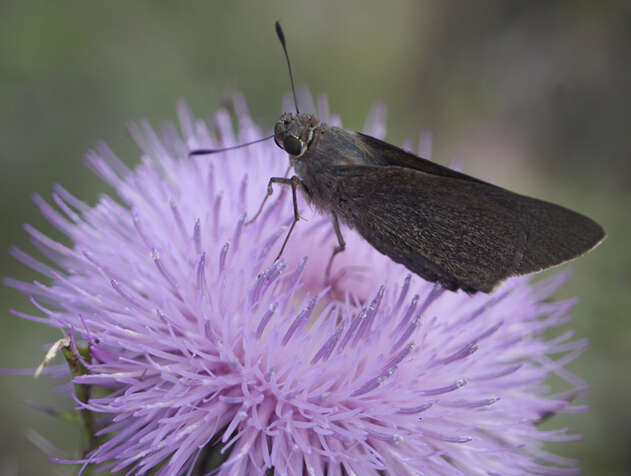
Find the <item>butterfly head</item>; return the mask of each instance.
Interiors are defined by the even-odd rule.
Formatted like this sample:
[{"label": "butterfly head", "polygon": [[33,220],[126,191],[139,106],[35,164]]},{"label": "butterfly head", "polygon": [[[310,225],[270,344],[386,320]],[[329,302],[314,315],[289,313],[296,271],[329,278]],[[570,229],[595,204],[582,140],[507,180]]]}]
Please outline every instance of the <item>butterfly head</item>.
[{"label": "butterfly head", "polygon": [[314,135],[314,131],[320,124],[319,120],[311,114],[303,113],[296,114],[292,113],[284,113],[276,123],[274,130],[274,139],[277,145],[295,158],[301,157],[307,151],[313,140]]}]

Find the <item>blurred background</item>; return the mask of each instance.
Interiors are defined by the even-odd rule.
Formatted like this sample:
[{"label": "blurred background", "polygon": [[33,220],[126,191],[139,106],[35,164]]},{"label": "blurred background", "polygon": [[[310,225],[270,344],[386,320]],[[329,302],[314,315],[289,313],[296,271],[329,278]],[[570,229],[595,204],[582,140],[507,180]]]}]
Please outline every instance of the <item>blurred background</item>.
[{"label": "blurred background", "polygon": [[[290,87],[284,59],[273,29],[274,19],[282,20],[298,85],[307,85],[314,94],[327,93],[332,110],[340,113],[347,129],[361,129],[372,104],[380,100],[388,106],[388,141],[399,144],[426,131],[433,132],[434,160],[447,164],[456,159],[467,172],[519,192],[560,203],[598,220],[610,235],[600,247],[574,263],[575,274],[558,297],[580,296],[573,313],[577,336],[591,338],[591,348],[569,368],[590,383],[589,413],[554,417],[549,426],[569,428],[584,435],[583,441],[553,445],[552,451],[581,460],[584,475],[631,475],[631,291],[631,217],[631,152],[628,116],[631,109],[631,3],[627,1],[520,2],[516,1],[436,2],[405,1],[233,2],[155,2],[0,1],[0,275],[26,280],[40,277],[11,258],[6,251],[15,244],[32,251],[21,225],[26,222],[57,238],[61,237],[40,215],[30,198],[34,191],[48,197],[56,181],[90,204],[107,189],[84,165],[83,156],[98,140],[104,140],[128,164],[137,164],[139,154],[126,129],[128,121],[147,118],[155,125],[174,120],[176,100],[184,98],[198,116],[208,117],[237,90],[245,96],[255,120],[270,129],[280,113],[281,98]],[[74,474],[73,469],[50,465],[34,443],[35,431],[68,451],[78,446],[78,430],[28,406],[26,401],[70,408],[66,395],[51,392],[50,379],[0,375],[0,475]],[[0,286],[0,368],[34,367],[41,361],[44,345],[60,337],[56,331],[10,316],[8,309],[33,310],[26,297]]]}]

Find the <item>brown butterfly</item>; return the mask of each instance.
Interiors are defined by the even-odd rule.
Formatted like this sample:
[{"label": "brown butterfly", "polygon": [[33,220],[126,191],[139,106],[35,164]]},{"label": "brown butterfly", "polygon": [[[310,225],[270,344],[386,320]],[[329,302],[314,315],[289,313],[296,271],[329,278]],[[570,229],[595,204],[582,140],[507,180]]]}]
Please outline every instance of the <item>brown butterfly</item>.
[{"label": "brown butterfly", "polygon": [[[515,193],[437,164],[370,136],[327,125],[311,114],[299,113],[285,40],[280,24],[276,21],[276,32],[285,51],[297,113],[284,113],[275,125],[273,137],[277,145],[287,152],[296,175],[290,178],[273,176],[268,183],[268,193],[253,221],[261,211],[275,183],[292,186],[294,219],[279,253],[279,258],[299,217],[296,202],[296,190],[300,190],[318,210],[331,215],[338,243],[329,260],[326,273],[328,279],[334,256],[346,248],[339,225],[340,221],[353,228],[376,249],[428,281],[436,282],[451,291],[461,289],[469,293],[490,292],[507,277],[536,272],[562,263],[584,254],[604,239],[605,233],[601,226],[589,218],[561,206]],[[190,153],[194,155],[213,153],[218,149],[201,149]]]}]

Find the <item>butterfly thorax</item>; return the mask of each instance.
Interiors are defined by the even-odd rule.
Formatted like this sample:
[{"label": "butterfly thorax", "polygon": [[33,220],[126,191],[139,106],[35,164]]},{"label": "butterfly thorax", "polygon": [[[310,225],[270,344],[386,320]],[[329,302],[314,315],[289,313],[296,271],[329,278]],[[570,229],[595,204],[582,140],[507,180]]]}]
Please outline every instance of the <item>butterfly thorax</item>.
[{"label": "butterfly thorax", "polygon": [[297,175],[302,181],[309,198],[316,207],[322,210],[330,210],[335,203],[335,167],[351,165],[378,165],[377,161],[364,146],[357,134],[337,127],[333,127],[319,121],[315,116],[305,113],[296,114],[284,113],[276,123],[274,131],[274,138],[277,145],[289,153],[291,162]]}]

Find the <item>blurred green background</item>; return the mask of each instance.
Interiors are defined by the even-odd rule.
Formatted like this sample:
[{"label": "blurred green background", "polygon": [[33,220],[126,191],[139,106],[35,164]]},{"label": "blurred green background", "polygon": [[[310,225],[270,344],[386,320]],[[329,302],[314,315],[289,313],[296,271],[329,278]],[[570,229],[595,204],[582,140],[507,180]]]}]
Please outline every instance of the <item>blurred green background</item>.
[{"label": "blurred green background", "polygon": [[[578,337],[590,337],[592,346],[570,369],[590,382],[589,413],[552,418],[552,426],[567,426],[584,435],[583,441],[553,446],[554,451],[581,460],[584,475],[631,475],[631,317],[631,253],[630,246],[631,153],[628,116],[631,109],[631,2],[515,2],[323,1],[315,2],[172,2],[0,1],[0,6],[0,267],[1,275],[30,280],[38,276],[9,257],[6,251],[14,243],[31,250],[21,224],[28,222],[54,236],[60,236],[40,215],[29,197],[36,191],[47,197],[56,181],[90,204],[107,188],[83,165],[83,154],[101,138],[127,163],[136,164],[139,155],[124,126],[129,121],[147,117],[155,126],[175,119],[175,101],[184,97],[196,113],[206,118],[235,91],[242,91],[256,120],[270,129],[280,112],[281,96],[288,91],[288,75],[272,24],[278,17],[283,23],[298,84],[328,95],[332,111],[340,112],[347,128],[360,130],[372,103],[382,100],[388,107],[388,140],[399,144],[425,130],[433,131],[435,160],[445,163],[458,159],[467,172],[520,192],[561,203],[598,220],[610,235],[598,249],[574,263],[575,274],[559,296],[581,296],[573,312]],[[65,395],[50,392],[51,380],[0,376],[0,475],[70,474],[71,470],[48,464],[43,453],[31,442],[34,429],[64,449],[77,447],[78,431],[26,405],[27,400],[70,408]],[[55,331],[10,316],[8,309],[32,310],[26,298],[4,286],[0,290],[0,367],[35,367],[42,358],[44,344],[60,337]]]}]

